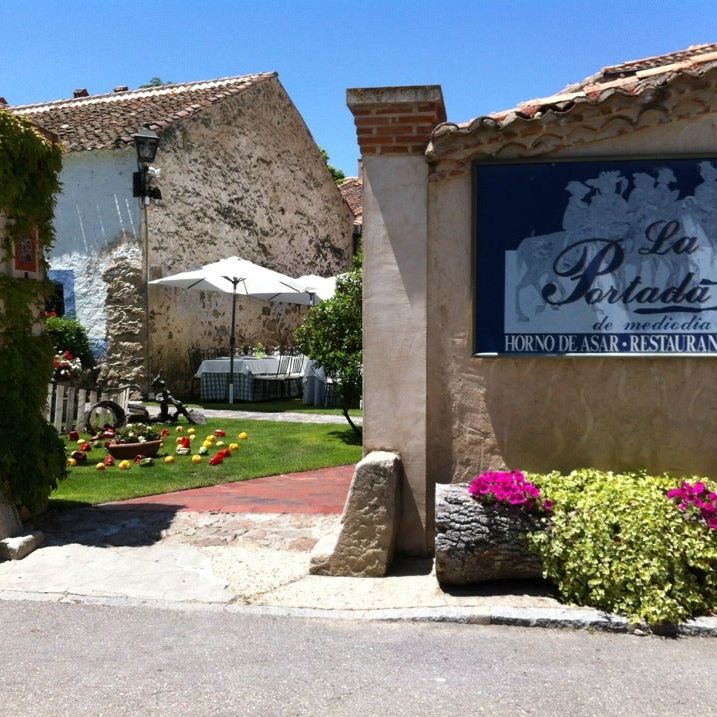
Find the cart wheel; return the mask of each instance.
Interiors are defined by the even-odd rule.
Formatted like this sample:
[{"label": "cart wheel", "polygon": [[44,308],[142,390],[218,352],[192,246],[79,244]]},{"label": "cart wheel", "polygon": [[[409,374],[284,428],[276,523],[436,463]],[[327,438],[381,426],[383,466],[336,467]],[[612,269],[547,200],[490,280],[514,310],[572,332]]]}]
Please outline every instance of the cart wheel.
[{"label": "cart wheel", "polygon": [[85,414],[85,426],[88,432],[95,434],[108,427],[116,429],[124,425],[126,417],[122,408],[116,403],[112,401],[100,401],[92,406]]}]

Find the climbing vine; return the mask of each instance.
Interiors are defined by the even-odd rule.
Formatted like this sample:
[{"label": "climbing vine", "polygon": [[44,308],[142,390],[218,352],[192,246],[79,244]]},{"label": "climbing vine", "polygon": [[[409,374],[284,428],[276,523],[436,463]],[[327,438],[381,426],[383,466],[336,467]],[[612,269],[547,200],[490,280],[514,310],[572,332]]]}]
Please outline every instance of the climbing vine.
[{"label": "climbing vine", "polygon": [[[48,337],[37,329],[38,315],[49,289],[49,282],[15,278],[0,275],[0,395],[3,399],[3,409],[0,413],[0,490],[9,494],[14,501],[32,510],[41,505],[65,473],[64,447],[56,432],[41,416],[47,393],[47,384],[51,371],[53,347]],[[36,130],[31,123],[0,109],[0,212],[7,220],[4,231],[0,236],[0,264],[11,261],[13,242],[36,228],[41,255],[52,245],[54,237],[52,224],[55,196],[59,188],[58,176],[61,166],[61,149]]]}]

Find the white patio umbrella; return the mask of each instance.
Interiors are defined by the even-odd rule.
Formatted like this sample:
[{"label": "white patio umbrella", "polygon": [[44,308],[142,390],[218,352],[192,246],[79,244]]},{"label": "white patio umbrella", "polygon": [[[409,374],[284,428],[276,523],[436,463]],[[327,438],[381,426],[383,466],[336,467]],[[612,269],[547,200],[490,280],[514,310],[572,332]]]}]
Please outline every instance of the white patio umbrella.
[{"label": "white patio umbrella", "polygon": [[311,294],[311,305],[332,298],[335,292],[336,286],[336,276],[326,278],[316,275],[304,275],[296,279],[296,284],[302,287],[303,291]]},{"label": "white patio umbrella", "polygon": [[148,282],[152,285],[223,292],[232,294],[232,313],[230,339],[229,403],[233,403],[234,391],[234,382],[233,367],[235,348],[235,332],[236,300],[237,294],[260,299],[278,301],[277,296],[282,295],[298,297],[298,293],[306,296],[308,300],[292,302],[309,304],[308,295],[292,278],[239,257],[230,257],[195,269]]}]

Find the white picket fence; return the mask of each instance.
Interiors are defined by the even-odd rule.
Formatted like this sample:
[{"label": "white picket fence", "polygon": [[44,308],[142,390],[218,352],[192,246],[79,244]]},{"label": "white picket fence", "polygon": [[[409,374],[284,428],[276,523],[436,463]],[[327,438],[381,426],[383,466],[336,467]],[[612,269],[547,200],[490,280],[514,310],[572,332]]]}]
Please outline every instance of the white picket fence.
[{"label": "white picket fence", "polygon": [[49,383],[48,388],[48,395],[45,410],[45,418],[50,423],[61,433],[69,433],[72,429],[83,430],[85,425],[85,413],[98,401],[111,400],[118,404],[126,414],[130,395],[130,388],[125,388],[113,390],[109,388],[102,391],[90,390],[60,383]]}]

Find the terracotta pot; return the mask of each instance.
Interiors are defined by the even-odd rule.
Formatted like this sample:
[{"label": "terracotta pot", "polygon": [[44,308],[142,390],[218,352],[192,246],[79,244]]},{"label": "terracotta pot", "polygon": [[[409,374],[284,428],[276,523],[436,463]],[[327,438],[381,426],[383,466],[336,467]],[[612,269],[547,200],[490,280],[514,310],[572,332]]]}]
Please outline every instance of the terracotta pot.
[{"label": "terracotta pot", "polygon": [[155,457],[162,443],[161,439],[153,441],[147,441],[142,443],[110,444],[107,449],[110,454],[116,459],[126,459],[130,460],[139,455],[146,457]]}]

